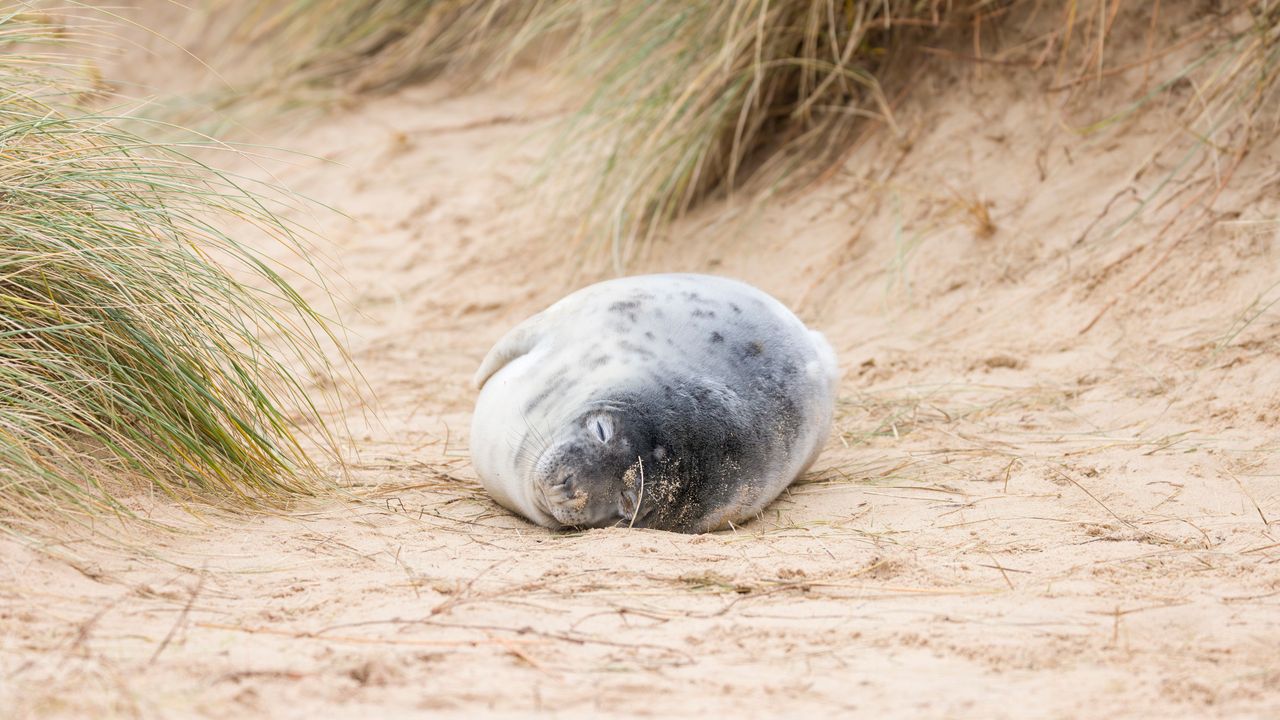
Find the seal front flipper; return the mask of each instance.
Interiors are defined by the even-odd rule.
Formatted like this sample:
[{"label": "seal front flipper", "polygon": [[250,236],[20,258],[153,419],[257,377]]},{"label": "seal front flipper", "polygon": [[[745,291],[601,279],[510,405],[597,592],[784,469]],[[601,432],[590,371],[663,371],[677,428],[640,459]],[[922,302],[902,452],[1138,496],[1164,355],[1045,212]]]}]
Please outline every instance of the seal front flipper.
[{"label": "seal front flipper", "polygon": [[546,323],[546,311],[529,318],[509,331],[491,348],[473,377],[473,386],[480,390],[491,376],[512,361],[530,352],[542,337]]}]

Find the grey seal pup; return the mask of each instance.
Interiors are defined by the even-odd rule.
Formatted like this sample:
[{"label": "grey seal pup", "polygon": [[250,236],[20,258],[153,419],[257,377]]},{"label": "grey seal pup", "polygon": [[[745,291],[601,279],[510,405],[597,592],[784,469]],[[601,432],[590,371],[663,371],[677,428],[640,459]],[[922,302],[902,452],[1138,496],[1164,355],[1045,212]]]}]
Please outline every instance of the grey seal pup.
[{"label": "grey seal pup", "polygon": [[755,516],[817,459],[831,427],[838,376],[835,353],[821,334],[810,330],[780,302],[750,285],[724,277],[690,274],[628,276],[579,289],[507,332],[488,353],[473,379],[480,392],[471,429],[471,459],[482,483],[499,504],[548,528],[641,527],[692,533],[711,531]]}]

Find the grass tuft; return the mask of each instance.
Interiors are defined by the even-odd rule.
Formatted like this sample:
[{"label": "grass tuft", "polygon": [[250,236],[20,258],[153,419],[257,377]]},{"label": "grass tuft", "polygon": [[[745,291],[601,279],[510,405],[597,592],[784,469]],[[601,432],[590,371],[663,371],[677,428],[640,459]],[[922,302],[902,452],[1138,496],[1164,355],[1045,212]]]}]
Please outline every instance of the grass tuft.
[{"label": "grass tuft", "polygon": [[857,118],[889,118],[889,104],[876,81],[894,54],[894,36],[899,29],[941,24],[942,4],[932,0],[753,0],[635,3],[576,0],[425,2],[402,0],[315,0],[285,3],[263,0],[240,7],[239,35],[289,51],[271,53],[265,78],[252,93],[314,94],[327,88],[344,92],[386,89],[454,67],[488,64],[479,75],[496,75],[536,52],[552,49],[551,61],[589,89],[589,95],[551,156],[560,167],[586,149],[590,164],[583,235],[611,237],[616,260],[623,263],[639,241],[650,238],[701,199],[717,191],[730,192],[768,166],[775,178],[803,165],[813,167],[843,151]]},{"label": "grass tuft", "polygon": [[482,49],[496,50],[495,40],[506,37],[504,31],[522,24],[542,8],[547,1],[522,3],[499,0],[460,2],[454,0],[314,0],[233,2],[213,0],[214,13],[232,13],[236,19],[227,30],[227,44],[267,50],[266,55],[253,58],[267,67],[250,86],[255,95],[329,94],[333,89],[343,94],[389,90],[414,81],[425,79],[477,57]]},{"label": "grass tuft", "polygon": [[[334,97],[393,87],[465,65],[477,76],[493,76],[534,55],[571,77],[584,98],[549,155],[545,173],[575,178],[566,192],[581,220],[580,237],[605,240],[620,271],[641,246],[706,197],[730,197],[750,182],[767,189],[829,167],[847,152],[862,120],[876,118],[896,131],[891,98],[910,88],[924,31],[952,34],[941,44],[971,48],[925,47],[929,54],[980,72],[989,67],[1042,70],[1065,104],[1100,86],[1105,78],[1124,73],[1149,73],[1155,60],[1185,44],[1227,34],[1231,36],[1177,76],[1155,84],[1128,108],[1081,130],[1098,131],[1175,90],[1193,74],[1201,83],[1186,105],[1185,125],[1211,148],[1243,115],[1249,138],[1273,131],[1267,108],[1274,105],[1277,6],[1268,0],[1239,0],[1196,15],[1190,36],[1156,48],[1157,25],[1172,9],[1158,2],[1145,6],[1120,0],[971,0],[761,0],[624,2],[620,0],[474,0],[470,2],[391,0],[258,0],[237,6],[235,28],[268,56],[266,78],[254,92],[297,97],[326,90]],[[1136,31],[1146,51],[1131,63],[1109,64]],[[990,236],[996,228],[976,197],[970,210],[978,236]],[[1197,71],[1218,61],[1207,78]]]},{"label": "grass tuft", "polygon": [[[324,427],[291,367],[326,372],[320,343],[325,323],[291,286],[254,253],[228,236],[225,227],[255,228],[281,242],[295,243],[296,235],[232,177],[212,170],[174,146],[156,145],[118,128],[117,119],[74,109],[80,90],[58,78],[60,56],[23,53],[57,39],[48,25],[10,12],[0,16],[0,154],[0,505],[0,526],[47,518],[86,522],[103,513],[127,514],[127,495],[148,487],[179,500],[198,498],[243,505],[316,491],[325,481],[308,450],[324,451]],[[310,425],[316,437],[304,442],[299,425]]]}]

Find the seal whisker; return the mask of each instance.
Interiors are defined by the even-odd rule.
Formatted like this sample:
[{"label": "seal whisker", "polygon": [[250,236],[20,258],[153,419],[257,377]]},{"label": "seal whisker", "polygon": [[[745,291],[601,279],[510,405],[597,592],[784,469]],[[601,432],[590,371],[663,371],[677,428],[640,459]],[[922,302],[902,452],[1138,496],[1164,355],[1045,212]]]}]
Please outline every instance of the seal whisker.
[{"label": "seal whisker", "polygon": [[533,466],[550,446],[547,442],[535,433],[530,432],[527,441],[520,443],[518,447],[513,447],[513,460],[517,467]]},{"label": "seal whisker", "polygon": [[522,443],[523,447],[517,449],[517,455],[518,461],[523,462],[526,458],[528,454],[539,455],[550,447],[550,443],[534,424],[529,419],[526,413],[522,413],[521,417],[528,431],[528,435],[532,436],[533,444],[537,447],[531,447],[530,445]]},{"label": "seal whisker", "polygon": [[527,413],[522,412],[521,417],[530,433],[534,436],[535,440],[542,444],[545,449],[547,443],[543,435],[539,431],[537,427],[529,420]]}]

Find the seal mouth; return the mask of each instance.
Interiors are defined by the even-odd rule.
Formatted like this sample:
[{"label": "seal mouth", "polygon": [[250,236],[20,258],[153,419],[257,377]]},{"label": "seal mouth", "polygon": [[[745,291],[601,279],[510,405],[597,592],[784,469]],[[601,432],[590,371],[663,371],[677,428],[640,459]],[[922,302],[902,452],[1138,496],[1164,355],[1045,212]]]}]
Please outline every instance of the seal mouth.
[{"label": "seal mouth", "polygon": [[624,493],[624,502],[632,508],[630,512],[621,512],[621,517],[614,523],[612,527],[631,528],[647,528],[649,520],[657,509],[657,505],[652,502],[645,503],[643,498],[639,499],[641,506],[636,508],[635,499],[627,497],[630,493]]},{"label": "seal mouth", "polygon": [[622,482],[623,487],[619,501],[618,512],[620,519],[617,525],[624,525],[632,528],[654,509],[654,504],[650,502],[648,508],[644,508],[646,496],[644,465],[642,458],[637,457],[636,462],[629,467],[623,475]]},{"label": "seal mouth", "polygon": [[546,515],[554,517],[551,504],[546,495],[546,492],[542,483],[535,482],[532,500],[535,507],[541,512]]}]

